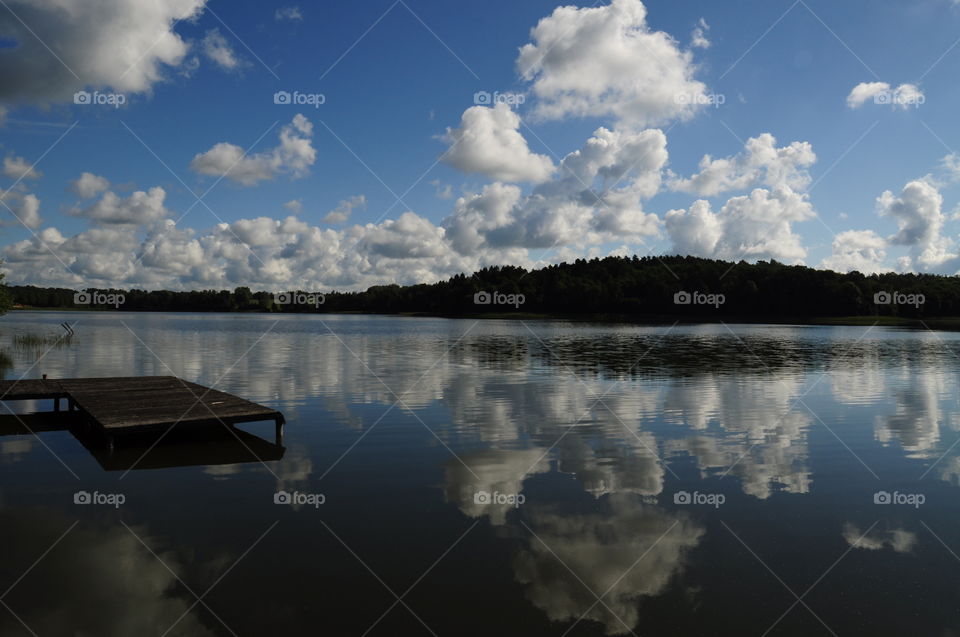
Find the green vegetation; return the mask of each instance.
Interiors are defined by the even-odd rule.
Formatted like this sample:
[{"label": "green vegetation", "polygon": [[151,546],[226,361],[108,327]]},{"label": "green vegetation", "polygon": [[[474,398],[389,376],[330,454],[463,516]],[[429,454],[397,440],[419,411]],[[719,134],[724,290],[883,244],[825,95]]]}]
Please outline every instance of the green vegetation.
[{"label": "green vegetation", "polygon": [[58,348],[72,345],[76,337],[72,334],[18,334],[13,337],[13,343],[16,348]]},{"label": "green vegetation", "polygon": [[5,313],[13,306],[13,299],[6,285],[2,283],[5,275],[0,272],[0,315]]},{"label": "green vegetation", "polygon": [[[221,312],[246,311],[400,313],[454,316],[585,316],[648,321],[683,319],[696,320],[857,323],[903,324],[958,325],[957,321],[929,321],[930,317],[960,317],[960,279],[953,276],[892,273],[866,276],[858,272],[844,274],[775,262],[735,263],[691,257],[638,257],[634,256],[575,261],[531,271],[511,266],[485,268],[470,276],[461,274],[435,284],[375,286],[361,292],[325,292],[322,303],[277,304],[273,294],[242,287],[231,292],[211,290],[183,292],[130,290],[97,290],[104,294],[123,294],[122,310]],[[73,305],[74,290],[11,285],[10,290],[16,303],[38,308],[115,309],[111,306]],[[475,304],[474,295],[482,291],[499,294],[492,304]],[[674,303],[678,292],[700,293],[691,304]],[[893,303],[875,303],[876,294],[889,294]],[[326,291],[309,289],[304,295]]]}]

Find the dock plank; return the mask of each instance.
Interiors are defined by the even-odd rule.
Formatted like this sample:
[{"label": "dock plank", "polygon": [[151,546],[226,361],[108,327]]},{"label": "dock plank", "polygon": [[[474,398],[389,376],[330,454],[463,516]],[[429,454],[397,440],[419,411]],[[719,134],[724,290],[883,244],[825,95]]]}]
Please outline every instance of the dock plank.
[{"label": "dock plank", "polygon": [[210,388],[172,376],[150,376],[146,377],[118,377],[0,381],[0,400],[49,399],[68,398],[83,414],[109,433],[157,428],[168,428],[175,425],[194,426],[248,422],[260,420],[274,420],[278,426],[283,424],[283,415],[278,411],[231,394]]}]

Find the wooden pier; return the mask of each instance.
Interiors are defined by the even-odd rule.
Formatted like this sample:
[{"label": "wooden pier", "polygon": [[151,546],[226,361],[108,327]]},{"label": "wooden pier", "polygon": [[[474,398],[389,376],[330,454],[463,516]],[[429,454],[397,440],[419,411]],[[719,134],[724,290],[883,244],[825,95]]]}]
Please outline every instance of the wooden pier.
[{"label": "wooden pier", "polygon": [[278,411],[233,395],[186,381],[174,376],[149,376],[64,379],[35,379],[11,381],[0,381],[0,400],[54,400],[54,411],[60,411],[61,399],[66,399],[69,411],[78,410],[88,423],[102,430],[112,447],[114,435],[170,430],[175,426],[179,431],[214,425],[233,425],[238,423],[271,420],[275,422],[277,445],[282,441],[283,415]]}]

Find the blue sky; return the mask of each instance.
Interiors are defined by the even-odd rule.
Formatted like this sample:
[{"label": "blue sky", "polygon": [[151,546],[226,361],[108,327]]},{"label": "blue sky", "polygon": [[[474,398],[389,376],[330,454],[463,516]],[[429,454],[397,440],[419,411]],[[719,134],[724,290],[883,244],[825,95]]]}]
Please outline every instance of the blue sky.
[{"label": "blue sky", "polygon": [[[950,0],[902,2],[744,1],[731,3],[622,0],[564,8],[552,2],[446,2],[419,0],[308,4],[179,0],[155,5],[106,0],[91,8],[78,0],[43,3],[14,0],[0,10],[0,96],[4,163],[1,253],[10,282],[76,286],[109,285],[156,287],[363,288],[374,283],[430,281],[498,262],[534,266],[585,255],[686,253],[728,259],[768,259],[863,271],[902,270],[956,273],[960,267],[953,214],[958,202],[957,125],[960,7]],[[277,91],[322,96],[323,104],[275,104]],[[511,104],[475,104],[476,92],[520,96]],[[77,90],[123,105],[74,103]],[[704,154],[720,161],[701,173]]]}]

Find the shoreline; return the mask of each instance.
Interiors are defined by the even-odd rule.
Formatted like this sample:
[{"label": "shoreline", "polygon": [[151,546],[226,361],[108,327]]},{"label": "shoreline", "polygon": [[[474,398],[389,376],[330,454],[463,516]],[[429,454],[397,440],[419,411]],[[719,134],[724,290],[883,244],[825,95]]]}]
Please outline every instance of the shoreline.
[{"label": "shoreline", "polygon": [[900,327],[914,329],[937,329],[947,331],[960,331],[960,317],[940,317],[918,318],[883,316],[798,317],[794,316],[772,316],[756,317],[728,316],[713,318],[706,316],[607,314],[554,314],[521,312],[446,314],[419,312],[397,312],[391,313],[356,311],[305,312],[281,312],[250,310],[227,311],[165,310],[139,309],[135,310],[117,309],[93,310],[87,308],[67,307],[58,308],[46,307],[15,307],[9,312],[55,312],[140,313],[270,315],[318,315],[395,316],[399,317],[492,320],[524,320],[643,325],[655,326],[677,324],[685,325],[708,324],[759,324],[813,326],[865,326]]}]

